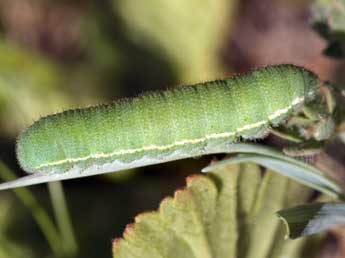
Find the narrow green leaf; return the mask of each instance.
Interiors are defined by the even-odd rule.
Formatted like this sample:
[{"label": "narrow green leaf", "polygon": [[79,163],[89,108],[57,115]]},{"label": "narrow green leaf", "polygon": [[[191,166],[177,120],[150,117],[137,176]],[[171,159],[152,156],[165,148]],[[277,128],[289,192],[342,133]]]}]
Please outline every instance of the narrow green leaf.
[{"label": "narrow green leaf", "polygon": [[[315,188],[332,196],[343,198],[340,187],[335,182],[330,179],[321,171],[314,167],[289,157],[278,151],[269,147],[264,146],[257,144],[241,143],[243,144],[234,144],[211,148],[204,154],[227,153],[249,153],[256,157],[256,160],[248,157],[238,157],[238,160],[225,160],[207,167],[202,170],[204,173],[210,171],[230,162],[230,163],[248,161],[258,162],[262,165],[265,166],[292,178],[302,183]],[[36,184],[63,180],[89,176],[96,175],[101,172],[95,171],[86,171],[82,173],[78,171],[71,171],[71,172],[60,174],[33,174],[8,182],[0,184],[0,190],[31,185]],[[149,165],[167,162],[174,160],[173,158],[168,157],[157,160],[138,161],[131,164],[120,165],[107,173]],[[293,172],[289,172],[286,168],[287,166],[294,167]],[[271,166],[267,165],[271,162]],[[263,162],[262,157],[265,161]]]},{"label": "narrow green leaf", "polygon": [[[48,242],[52,250],[57,257],[62,256],[63,251],[62,249],[60,236],[56,227],[50,218],[45,209],[43,209],[34,196],[29,190],[24,188],[25,189],[14,189],[14,193],[31,212],[33,217],[36,221],[41,230]],[[0,160],[0,177],[5,180],[10,180],[15,178],[15,174]]]},{"label": "narrow green leaf", "polygon": [[344,198],[340,186],[318,169],[312,166],[289,157],[271,148],[263,146],[251,144],[238,144],[230,146],[227,151],[230,153],[242,153],[239,155],[232,158],[223,160],[217,163],[208,166],[201,171],[207,172],[225,165],[251,161],[273,170],[276,172],[293,179],[301,183],[334,197],[340,198]]},{"label": "narrow green leaf", "polygon": [[335,226],[345,224],[345,203],[316,203],[310,204],[302,205],[282,210],[277,213],[278,215],[283,221],[286,226],[287,232],[287,236],[292,239],[321,232]]},{"label": "narrow green leaf", "polygon": [[58,227],[61,235],[61,239],[63,240],[63,245],[67,256],[72,257],[76,256],[78,252],[78,246],[73,228],[66,201],[64,190],[61,182],[53,182],[48,184],[49,194],[50,192],[51,201],[53,206]]}]

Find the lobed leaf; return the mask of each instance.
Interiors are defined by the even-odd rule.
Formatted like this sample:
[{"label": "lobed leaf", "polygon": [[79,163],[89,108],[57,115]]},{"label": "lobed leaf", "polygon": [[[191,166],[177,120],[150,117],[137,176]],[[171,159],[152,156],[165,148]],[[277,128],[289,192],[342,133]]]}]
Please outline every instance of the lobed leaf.
[{"label": "lobed leaf", "polygon": [[173,198],[167,198],[162,201],[158,212],[145,213],[136,217],[135,224],[128,226],[125,231],[123,239],[119,239],[115,240],[113,245],[114,257],[172,257],[199,257],[203,258],[220,257],[218,258],[235,257],[236,253],[237,234],[236,191],[237,178],[239,170],[239,166],[233,165],[230,170],[223,166],[218,173],[211,173],[210,176],[192,176],[187,178],[187,187],[181,190],[176,191]]},{"label": "lobed leaf", "polygon": [[[267,257],[272,258],[280,258],[285,256],[288,257],[299,257],[299,253],[302,251],[305,246],[306,242],[310,242],[312,243],[316,240],[312,238],[306,239],[290,240],[285,238],[285,230],[284,226],[281,222],[275,232],[274,240],[275,238],[274,244],[271,249]],[[288,180],[285,189],[285,199],[283,203],[282,202],[282,207],[288,207],[301,204],[305,202],[311,196],[312,190],[300,184],[299,184],[292,180]]]},{"label": "lobed leaf", "polygon": [[[127,226],[122,239],[116,239],[113,243],[113,258],[130,258],[134,257],[147,258],[151,257],[168,258],[184,257],[213,258],[233,258],[237,257],[248,258],[286,257],[293,258],[292,254],[299,255],[301,250],[304,245],[304,241],[300,241],[297,246],[289,244],[289,249],[284,249],[284,233],[279,226],[279,222],[274,213],[283,207],[286,203],[297,204],[304,201],[310,195],[311,190],[275,173],[265,173],[262,177],[259,167],[252,163],[234,164],[219,167],[205,176],[201,175],[187,177],[187,187],[176,191],[173,198],[169,197],[163,200],[157,212],[143,213],[135,218],[135,223]],[[296,191],[296,195],[290,196],[285,195],[289,190]],[[279,242],[279,250],[276,250],[278,240],[277,236],[281,236],[281,242]]]}]

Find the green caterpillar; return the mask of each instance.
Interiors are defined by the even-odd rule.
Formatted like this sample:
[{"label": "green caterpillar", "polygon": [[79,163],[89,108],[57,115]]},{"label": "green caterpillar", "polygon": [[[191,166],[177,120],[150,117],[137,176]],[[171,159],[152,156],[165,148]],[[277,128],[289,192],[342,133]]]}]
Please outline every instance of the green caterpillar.
[{"label": "green caterpillar", "polygon": [[131,99],[120,100],[111,104],[71,110],[41,118],[20,135],[17,145],[17,157],[22,168],[29,173],[44,173],[55,174],[68,173],[91,174],[102,173],[150,164],[203,155],[225,144],[234,143],[238,138],[251,139],[263,137],[270,126],[278,126],[304,104],[314,99],[320,87],[321,83],[315,74],[303,68],[292,65],[277,65],[258,69],[247,74],[237,76],[224,80],[219,80],[147,94]]}]

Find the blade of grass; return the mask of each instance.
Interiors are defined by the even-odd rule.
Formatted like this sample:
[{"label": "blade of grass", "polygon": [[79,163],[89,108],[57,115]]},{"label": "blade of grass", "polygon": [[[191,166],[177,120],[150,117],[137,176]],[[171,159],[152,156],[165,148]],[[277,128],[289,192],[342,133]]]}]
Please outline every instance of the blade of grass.
[{"label": "blade of grass", "polygon": [[[265,146],[257,144],[245,143],[241,143],[239,144],[235,144],[229,145],[226,149],[226,151],[222,151],[229,154],[236,153],[258,154],[259,155],[266,156],[286,161],[297,165],[307,169],[308,170],[323,177],[325,177],[329,180],[325,174],[321,171],[316,168],[305,163],[297,160],[286,155],[282,152],[272,148],[272,147]],[[209,167],[205,167],[202,171],[207,172],[211,170],[211,166],[207,166]]]},{"label": "blade of grass", "polygon": [[9,254],[4,250],[2,249],[4,248],[0,248],[0,257],[9,257]]},{"label": "blade of grass", "polygon": [[[278,159],[273,159],[270,157],[254,154],[242,154],[228,160],[224,161],[221,165],[228,164],[233,164],[245,162],[254,162],[271,169],[276,172],[299,182],[303,184],[318,190],[333,197],[344,199],[339,186],[335,183],[327,178],[314,173],[308,170],[303,167]],[[217,164],[213,165],[216,166]]]},{"label": "blade of grass", "polygon": [[21,258],[31,258],[33,257],[33,253],[28,248],[28,246],[24,246],[17,243],[12,242],[3,235],[1,236],[0,237],[0,257]]},{"label": "blade of grass", "polygon": [[67,206],[62,184],[62,183],[58,181],[56,182],[52,182],[48,183],[48,187],[56,219],[58,225],[65,250],[65,254],[69,257],[75,257],[78,251],[78,246],[76,240],[72,225]]},{"label": "blade of grass", "polygon": [[289,157],[271,148],[263,146],[251,144],[238,144],[232,145],[228,148],[228,153],[242,153],[239,155],[232,158],[223,160],[217,163],[212,164],[201,170],[204,172],[208,172],[216,168],[229,164],[245,162],[251,161],[273,170],[278,173],[291,178],[301,183],[334,197],[344,199],[344,196],[339,185],[324,173],[318,169],[305,163]]},{"label": "blade of grass", "polygon": [[[266,157],[267,161],[279,160],[280,167],[283,167],[283,163],[298,167],[302,175],[298,176],[301,180],[302,176],[305,184],[312,187],[316,186],[319,190],[340,198],[343,198],[340,188],[337,184],[330,179],[321,171],[314,167],[284,155],[283,153],[271,148],[257,144],[241,143],[242,144],[221,145],[208,147],[201,155],[220,153],[244,153],[256,155],[261,155],[261,157]],[[67,173],[59,174],[33,174],[8,182],[0,184],[0,190],[48,182],[57,181],[100,174],[100,172],[91,170],[81,173],[76,170]],[[101,172],[104,173],[109,173],[132,168],[167,162],[177,159],[169,156],[158,160],[151,160],[149,159],[145,161],[139,160],[129,164],[122,164],[108,172]],[[216,167],[224,165],[228,161],[225,161],[209,166],[203,169],[203,173],[209,171]],[[297,174],[291,176],[294,180]],[[289,174],[286,170],[284,174]]]},{"label": "blade of grass", "polygon": [[[45,237],[55,256],[62,257],[63,252],[60,244],[61,240],[57,229],[45,210],[41,207],[37,200],[32,193],[28,189],[24,188],[14,189],[13,191],[26,207],[31,211],[32,215],[36,221],[41,230]],[[0,177],[6,181],[15,179],[15,174],[0,160]]]}]

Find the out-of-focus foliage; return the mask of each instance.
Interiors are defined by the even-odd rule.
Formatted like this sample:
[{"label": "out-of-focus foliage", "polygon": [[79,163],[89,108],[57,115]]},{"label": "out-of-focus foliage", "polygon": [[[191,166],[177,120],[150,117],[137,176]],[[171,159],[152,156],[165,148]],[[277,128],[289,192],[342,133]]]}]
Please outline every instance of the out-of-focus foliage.
[{"label": "out-of-focus foliage", "polygon": [[306,239],[295,241],[285,240],[283,228],[275,216],[274,212],[284,207],[304,202],[310,195],[310,190],[286,178],[267,170],[265,174],[261,179],[258,166],[249,164],[233,165],[219,168],[206,176],[192,176],[187,179],[187,187],[175,192],[174,198],[169,197],[163,200],[158,212],[145,213],[136,217],[135,223],[127,226],[123,239],[115,239],[113,246],[114,258],[141,257],[200,257],[209,258],[213,257],[222,258],[234,257],[249,258],[255,257],[259,258],[300,257],[306,243]]},{"label": "out-of-focus foliage", "polygon": [[9,198],[10,197],[5,195],[0,197],[0,256],[5,258],[9,257],[14,258],[28,258],[33,257],[33,253],[29,246],[25,246],[17,243],[7,236],[6,231],[8,229],[8,225],[11,220],[11,213],[9,212],[11,209],[13,199]]},{"label": "out-of-focus foliage", "polygon": [[223,69],[219,60],[220,50],[227,35],[229,28],[233,11],[236,4],[236,0],[202,1],[187,1],[183,0],[171,1],[162,1],[152,0],[148,1],[122,0],[117,1],[113,0],[113,4],[114,10],[119,13],[126,25],[126,31],[135,42],[140,45],[144,45],[149,48],[160,52],[169,60],[179,76],[180,80],[184,82],[189,81],[199,81],[217,77],[222,74]]},{"label": "out-of-focus foliage", "polygon": [[313,18],[314,28],[318,31],[320,35],[328,41],[328,47],[324,50],[324,54],[329,56],[341,58],[345,57],[345,0],[316,0],[312,8],[313,12]]},{"label": "out-of-focus foliage", "polygon": [[39,117],[43,115],[58,111],[67,106],[69,102],[69,98],[61,90],[61,86],[65,83],[58,67],[43,57],[37,54],[31,53],[21,48],[10,42],[0,41],[0,130],[6,132],[11,136],[15,135],[23,128]]}]

